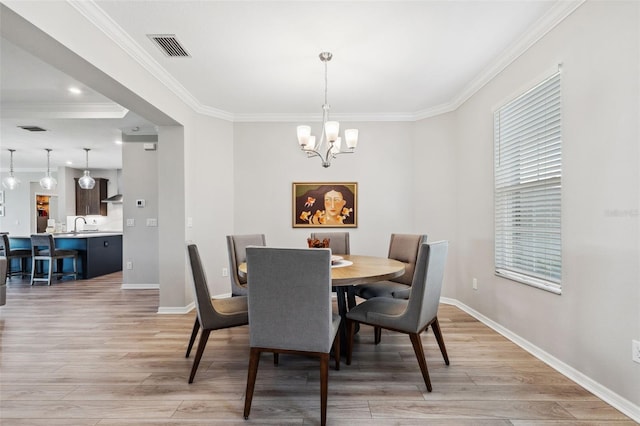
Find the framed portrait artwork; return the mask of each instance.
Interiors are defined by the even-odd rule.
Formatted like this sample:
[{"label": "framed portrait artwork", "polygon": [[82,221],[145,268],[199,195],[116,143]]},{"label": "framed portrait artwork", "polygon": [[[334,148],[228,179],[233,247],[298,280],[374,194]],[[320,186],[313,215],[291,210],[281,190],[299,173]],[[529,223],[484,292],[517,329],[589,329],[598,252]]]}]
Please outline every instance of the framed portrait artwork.
[{"label": "framed portrait artwork", "polygon": [[294,182],[292,190],[293,198],[292,206],[293,210],[293,227],[357,227],[357,182],[326,182],[298,183]]}]

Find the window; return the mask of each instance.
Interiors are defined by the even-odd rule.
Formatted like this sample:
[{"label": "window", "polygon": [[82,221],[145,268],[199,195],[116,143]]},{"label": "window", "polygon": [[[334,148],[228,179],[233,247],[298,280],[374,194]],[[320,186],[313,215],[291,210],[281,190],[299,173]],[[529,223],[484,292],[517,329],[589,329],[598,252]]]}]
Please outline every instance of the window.
[{"label": "window", "polygon": [[494,115],[495,233],[495,271],[497,275],[560,294],[561,290],[561,181],[562,174],[561,101],[561,79],[560,71],[499,109]]}]

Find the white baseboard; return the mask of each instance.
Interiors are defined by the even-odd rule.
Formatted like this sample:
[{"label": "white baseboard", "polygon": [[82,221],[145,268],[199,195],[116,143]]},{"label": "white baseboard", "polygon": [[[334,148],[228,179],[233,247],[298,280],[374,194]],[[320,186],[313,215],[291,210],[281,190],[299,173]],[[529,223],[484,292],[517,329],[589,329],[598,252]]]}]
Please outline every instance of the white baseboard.
[{"label": "white baseboard", "polygon": [[553,356],[497,323],[466,305],[455,299],[441,297],[440,302],[445,304],[449,304],[457,307],[500,334],[562,374],[572,380],[635,421],[640,423],[640,406],[636,405],[630,401],[624,398]]},{"label": "white baseboard", "polygon": [[159,284],[122,284],[121,289],[126,290],[135,290],[142,289],[146,290],[153,289],[159,289]]},{"label": "white baseboard", "polygon": [[195,307],[195,302],[191,302],[189,305],[182,307],[159,307],[157,313],[160,314],[186,314],[193,310]]}]

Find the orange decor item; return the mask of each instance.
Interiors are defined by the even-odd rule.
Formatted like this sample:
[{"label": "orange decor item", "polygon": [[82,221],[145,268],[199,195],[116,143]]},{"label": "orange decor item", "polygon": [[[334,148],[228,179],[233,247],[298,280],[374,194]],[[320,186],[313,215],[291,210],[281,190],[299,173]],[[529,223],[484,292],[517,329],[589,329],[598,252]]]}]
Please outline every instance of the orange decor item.
[{"label": "orange decor item", "polygon": [[329,248],[329,245],[330,239],[326,238],[321,241],[318,239],[314,239],[308,238],[307,240],[309,249],[310,248]]}]

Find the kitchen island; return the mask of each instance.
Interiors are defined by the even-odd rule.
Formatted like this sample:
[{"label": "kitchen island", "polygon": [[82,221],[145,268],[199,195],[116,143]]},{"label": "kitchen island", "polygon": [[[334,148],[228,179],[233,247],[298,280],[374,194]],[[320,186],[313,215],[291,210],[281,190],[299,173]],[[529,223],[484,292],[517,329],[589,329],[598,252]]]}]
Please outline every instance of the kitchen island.
[{"label": "kitchen island", "polygon": [[[72,249],[78,251],[78,262],[77,266],[78,278],[87,279],[123,270],[122,269],[122,232],[82,231],[75,233],[71,232],[65,233],[53,233],[56,249]],[[18,249],[22,248],[31,249],[30,236],[10,236],[10,240],[12,249]],[[71,262],[68,258],[65,262]]]}]

